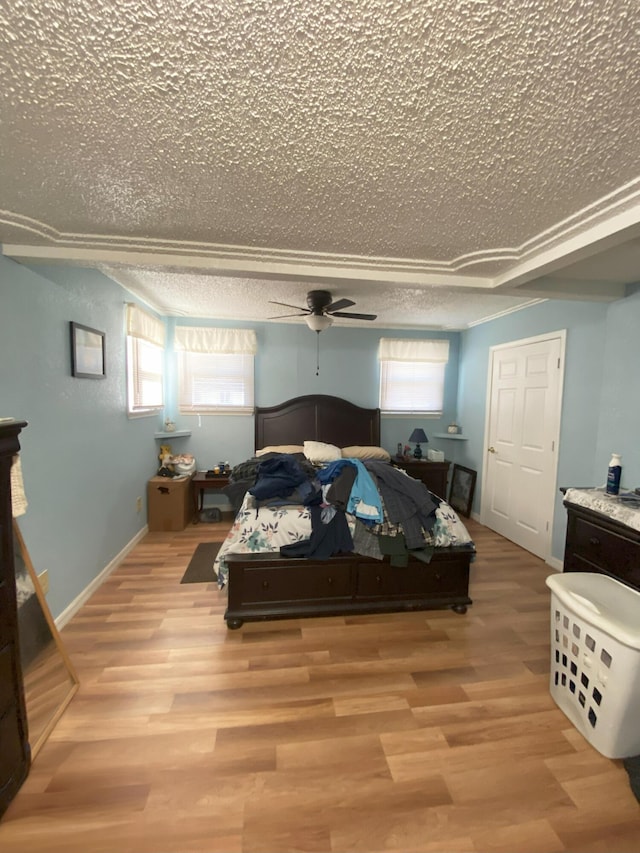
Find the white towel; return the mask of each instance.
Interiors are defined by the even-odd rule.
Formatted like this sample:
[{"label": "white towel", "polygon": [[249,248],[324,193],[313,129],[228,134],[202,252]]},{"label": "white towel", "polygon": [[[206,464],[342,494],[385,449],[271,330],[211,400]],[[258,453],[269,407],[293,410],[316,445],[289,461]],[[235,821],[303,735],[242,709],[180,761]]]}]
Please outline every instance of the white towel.
[{"label": "white towel", "polygon": [[19,455],[15,455],[12,460],[11,475],[11,484],[12,506],[13,517],[19,517],[25,513],[28,505],[24,489],[23,479],[21,465],[21,461]]}]

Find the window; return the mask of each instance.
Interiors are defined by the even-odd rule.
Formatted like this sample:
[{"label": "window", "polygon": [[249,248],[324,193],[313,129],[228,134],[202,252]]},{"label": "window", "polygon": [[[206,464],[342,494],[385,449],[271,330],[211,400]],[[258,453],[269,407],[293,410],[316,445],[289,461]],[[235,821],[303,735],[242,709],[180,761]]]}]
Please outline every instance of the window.
[{"label": "window", "polygon": [[179,410],[184,413],[252,413],[254,408],[254,357],[256,350],[255,331],[218,328],[201,328],[180,326],[175,329],[175,348],[178,352]]},{"label": "window", "polygon": [[445,372],[449,350],[449,340],[390,339],[382,337],[379,348],[380,374],[380,408],[383,412],[399,414],[421,414],[442,415]]},{"label": "window", "polygon": [[163,322],[144,311],[138,305],[128,304],[126,322],[127,340],[127,389],[128,411],[130,415],[140,415],[154,413],[163,408],[163,379],[165,330]]}]

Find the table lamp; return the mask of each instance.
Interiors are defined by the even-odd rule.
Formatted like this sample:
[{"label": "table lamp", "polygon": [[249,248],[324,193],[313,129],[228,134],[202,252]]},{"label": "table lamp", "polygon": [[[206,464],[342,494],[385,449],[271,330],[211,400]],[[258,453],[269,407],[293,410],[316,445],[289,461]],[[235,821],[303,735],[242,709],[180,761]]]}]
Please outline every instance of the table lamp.
[{"label": "table lamp", "polygon": [[423,429],[421,428],[414,428],[408,441],[416,444],[413,455],[417,459],[422,459],[422,451],[420,447],[420,443],[428,443],[428,439]]}]

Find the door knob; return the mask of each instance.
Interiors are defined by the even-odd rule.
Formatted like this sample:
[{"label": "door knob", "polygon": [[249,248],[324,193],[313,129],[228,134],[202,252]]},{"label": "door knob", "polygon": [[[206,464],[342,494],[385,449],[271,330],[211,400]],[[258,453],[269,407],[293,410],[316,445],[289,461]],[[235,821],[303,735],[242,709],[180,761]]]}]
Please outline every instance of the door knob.
[{"label": "door knob", "polygon": [[496,452],[494,447],[492,446],[488,448],[488,452],[493,453],[495,453]]}]

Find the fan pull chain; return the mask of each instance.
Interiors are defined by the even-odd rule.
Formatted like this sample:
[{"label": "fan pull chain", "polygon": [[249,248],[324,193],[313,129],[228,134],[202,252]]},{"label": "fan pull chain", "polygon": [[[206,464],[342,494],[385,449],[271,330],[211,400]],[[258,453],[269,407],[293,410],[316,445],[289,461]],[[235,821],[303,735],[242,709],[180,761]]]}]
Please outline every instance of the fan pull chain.
[{"label": "fan pull chain", "polygon": [[314,375],[318,376],[319,374],[319,353],[320,355],[319,344],[320,332],[318,331],[316,332],[317,338],[317,359],[316,374]]}]

